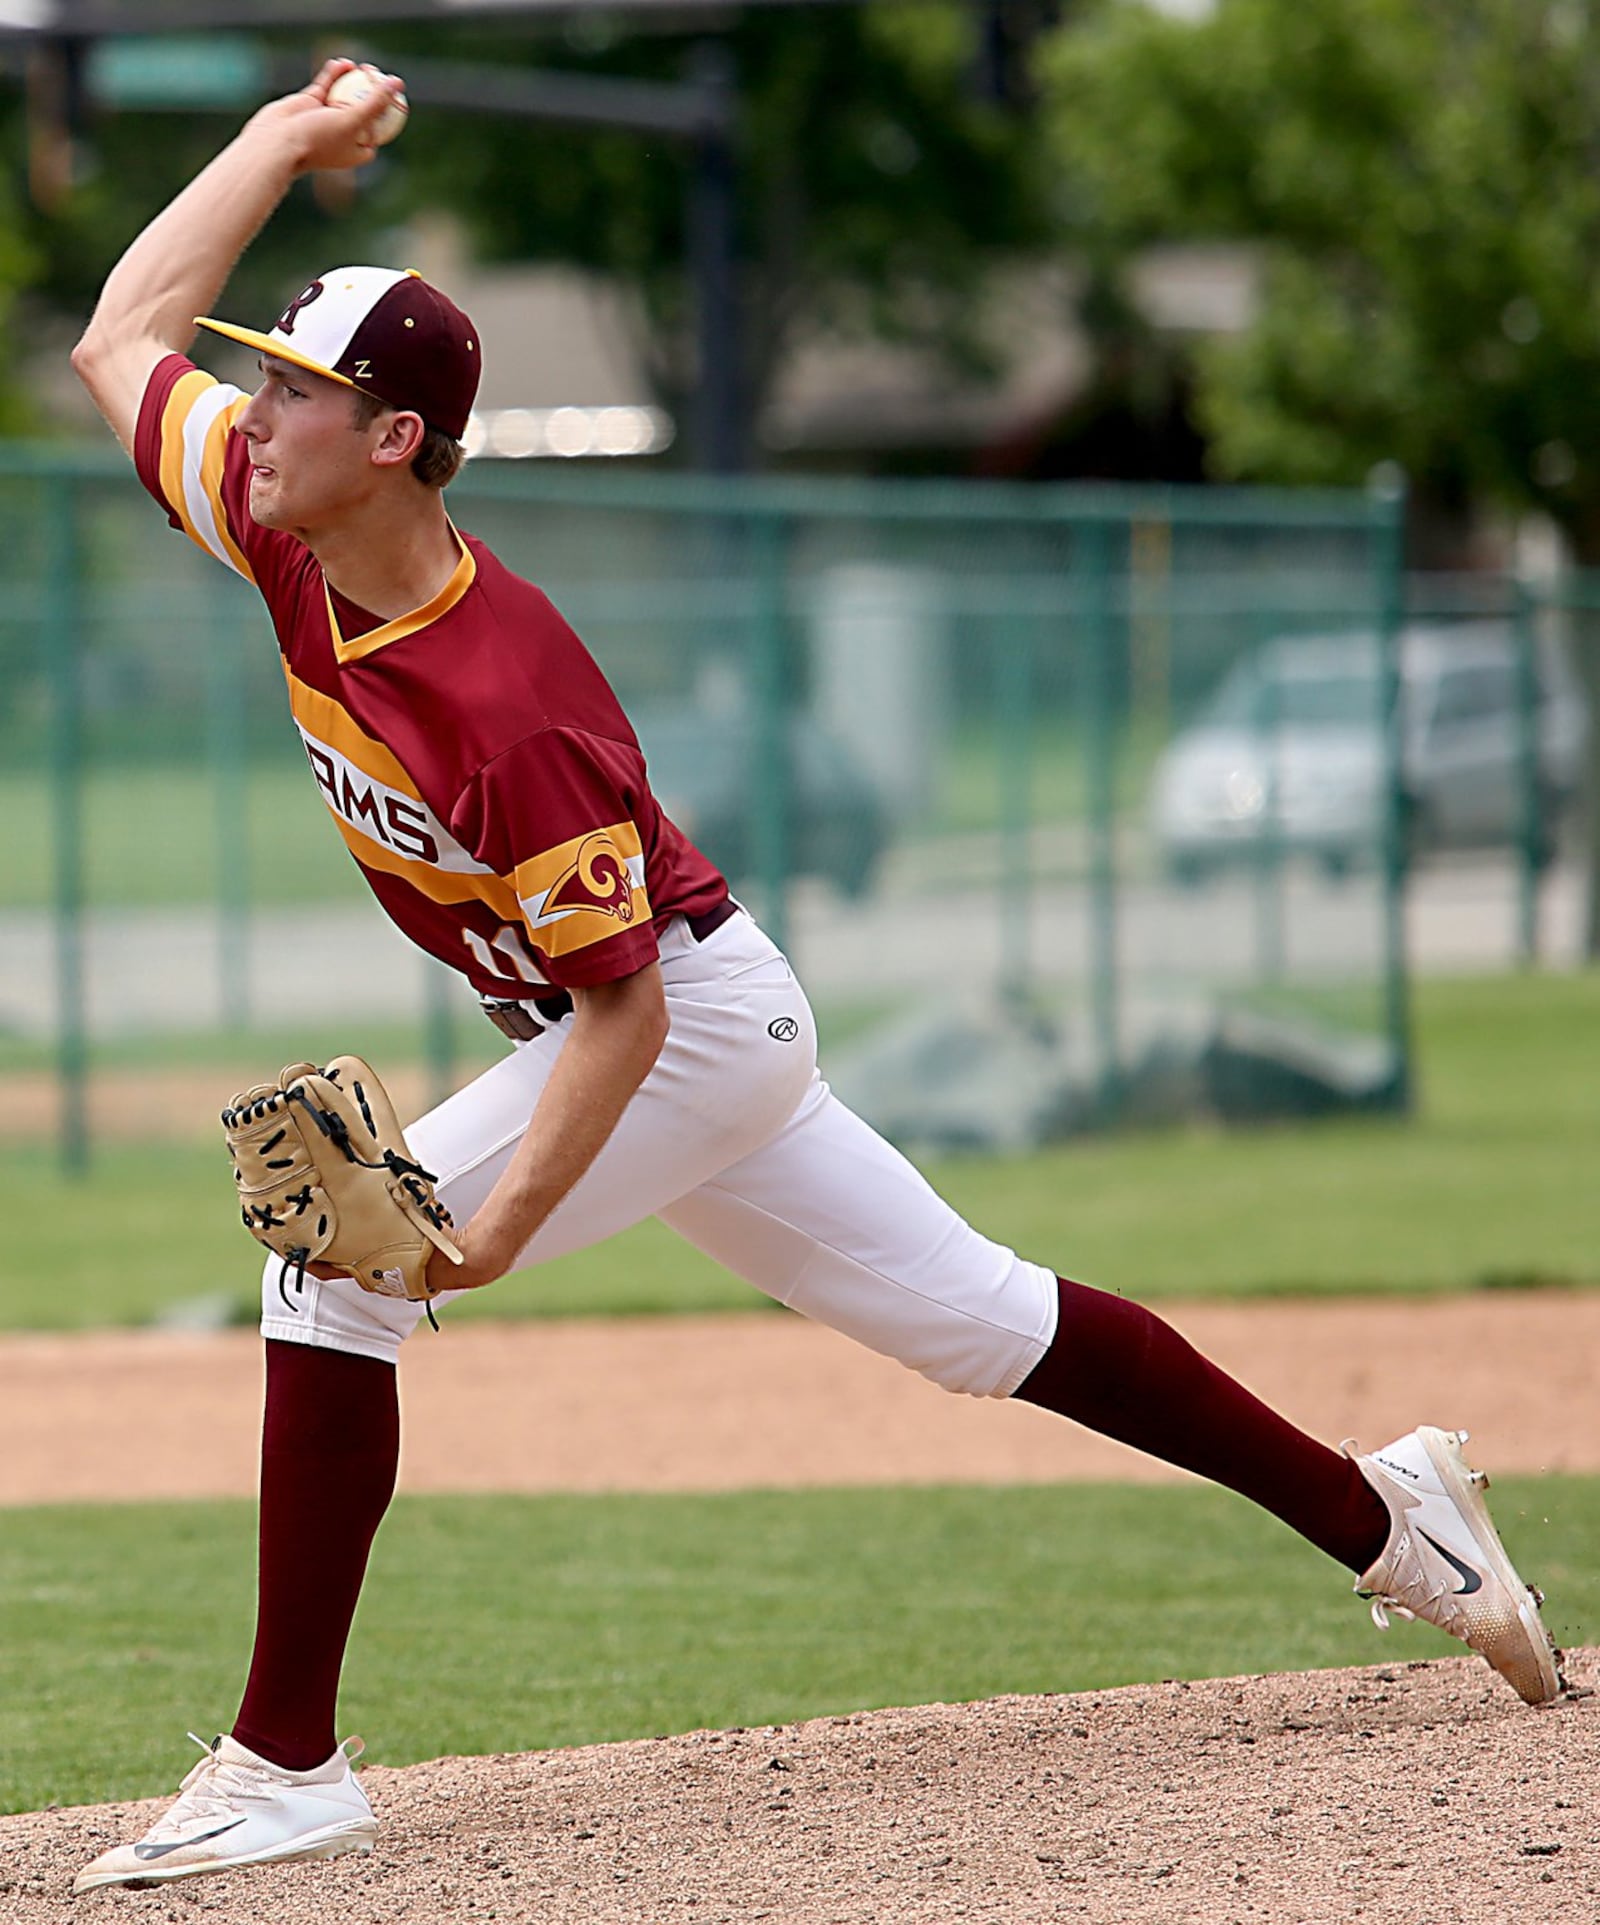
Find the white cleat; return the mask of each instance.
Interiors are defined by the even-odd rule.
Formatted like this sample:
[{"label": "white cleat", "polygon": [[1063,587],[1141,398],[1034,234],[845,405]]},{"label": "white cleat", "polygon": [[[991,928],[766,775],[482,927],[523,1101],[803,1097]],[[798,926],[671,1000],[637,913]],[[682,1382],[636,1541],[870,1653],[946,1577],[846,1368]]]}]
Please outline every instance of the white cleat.
[{"label": "white cleat", "polygon": [[1522,1581],[1504,1549],[1482,1495],[1489,1478],[1468,1466],[1460,1450],[1468,1434],[1423,1426],[1375,1453],[1360,1456],[1349,1441],[1343,1447],[1387,1506],[1391,1517],[1391,1536],[1376,1562],[1355,1581],[1356,1593],[1371,1598],[1374,1623],[1387,1629],[1390,1613],[1425,1621],[1459,1638],[1484,1657],[1529,1704],[1548,1703],[1563,1691],[1556,1653],[1538,1612],[1543,1598]]},{"label": "white cleat", "polygon": [[178,1798],[140,1840],[105,1851],[80,1873],[74,1885],[75,1895],[107,1885],[161,1882],[247,1866],[329,1858],[349,1852],[370,1852],[378,1827],[370,1807],[349,1766],[364,1747],[359,1739],[346,1740],[325,1764],[310,1771],[292,1772],[268,1763],[230,1737],[220,1736],[209,1746],[190,1734],[206,1753],[183,1780]]}]

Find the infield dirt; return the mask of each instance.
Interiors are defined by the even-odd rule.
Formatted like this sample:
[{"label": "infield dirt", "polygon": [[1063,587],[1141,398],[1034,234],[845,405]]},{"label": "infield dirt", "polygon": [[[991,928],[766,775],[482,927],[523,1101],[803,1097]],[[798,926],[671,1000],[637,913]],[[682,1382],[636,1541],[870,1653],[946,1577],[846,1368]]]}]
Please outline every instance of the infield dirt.
[{"label": "infield dirt", "polygon": [[[406,1423],[401,1488],[420,1491],[709,1490],[851,1484],[1165,1479],[1181,1474],[1029,1406],[950,1397],[913,1374],[787,1312],[716,1317],[446,1325],[442,1336],[421,1329],[407,1347],[400,1378]],[[1547,1291],[1440,1299],[1185,1303],[1161,1307],[1182,1332],[1276,1407],[1331,1444],[1353,1434],[1370,1449],[1422,1421],[1471,1428],[1474,1459],[1498,1473],[1600,1470],[1600,1402],[1593,1394],[1593,1358],[1600,1353],[1600,1294]],[[261,1344],[253,1332],[184,1335],[128,1331],[0,1340],[0,1503],[253,1495],[261,1396]]]},{"label": "infield dirt", "polygon": [[[374,1856],[70,1899],[73,1873],[108,1842],[135,1834],[164,1801],[0,1818],[0,1921],[7,1925],[203,1920],[209,1925],[429,1925],[490,1919],[522,1925],[746,1925],[936,1925],[1088,1920],[1097,1925],[1489,1925],[1600,1920],[1599,1651],[1568,1653],[1571,1698],[1531,1711],[1475,1659],[920,1708],[506,1758],[453,1759],[363,1775],[384,1828]],[[630,1325],[465,1327],[407,1357],[411,1488],[725,1488],[731,1483],[1011,1480],[1151,1475],[1141,1461],[1033,1411],[967,1404],[792,1318],[752,1316]],[[1600,1330],[1600,1299],[1557,1294],[1444,1302],[1174,1307],[1179,1327],[1322,1435],[1377,1442],[1419,1420],[1471,1424],[1475,1458],[1497,1470],[1600,1469],[1600,1426],[1588,1368]],[[148,1495],[173,1494],[171,1449],[203,1425],[219,1494],[249,1488],[260,1371],[253,1337],[22,1339],[0,1346],[0,1499],[17,1502],[130,1492],[129,1464],[149,1468]],[[1064,1600],[1064,1613],[1115,1611],[1115,1597]]]},{"label": "infield dirt", "polygon": [[[205,1921],[207,1925],[444,1925],[444,1921],[516,1921],[518,1925],[744,1925],[761,1919],[792,1925],[1015,1925],[1082,1919],[1097,1925],[1508,1925],[1513,1919],[1590,1925],[1600,1913],[1595,1751],[1600,1732],[1593,1693],[1542,1711],[1527,1710],[1475,1659],[1407,1666],[1137,1687],[1099,1693],[884,1711],[793,1725],[499,1758],[446,1760],[364,1776],[384,1829],[375,1855],[69,1899],[72,1875],[90,1856],[154,1818],[161,1801],[0,1819],[0,1915],[11,1925],[65,1925],[65,1921]],[[1575,1674],[1592,1688],[1600,1653],[1577,1654]]]}]

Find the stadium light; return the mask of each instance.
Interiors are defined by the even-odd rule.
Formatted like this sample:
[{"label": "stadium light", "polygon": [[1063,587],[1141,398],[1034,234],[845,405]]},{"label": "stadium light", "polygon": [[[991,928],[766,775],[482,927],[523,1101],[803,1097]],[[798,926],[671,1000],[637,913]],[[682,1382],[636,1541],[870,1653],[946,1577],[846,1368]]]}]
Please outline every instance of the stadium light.
[{"label": "stadium light", "polygon": [[602,457],[619,458],[661,453],[674,439],[673,421],[661,409],[631,406],[578,407],[570,404],[552,408],[516,408],[473,412],[462,440],[469,458],[496,457],[505,459]]}]

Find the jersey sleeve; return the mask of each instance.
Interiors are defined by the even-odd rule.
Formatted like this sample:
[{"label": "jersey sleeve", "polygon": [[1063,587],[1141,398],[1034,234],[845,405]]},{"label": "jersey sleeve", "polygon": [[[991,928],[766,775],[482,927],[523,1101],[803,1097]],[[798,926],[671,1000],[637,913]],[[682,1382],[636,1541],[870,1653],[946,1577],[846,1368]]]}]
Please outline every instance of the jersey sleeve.
[{"label": "jersey sleeve", "polygon": [[643,764],[636,747],[576,730],[553,728],[540,731],[494,758],[469,785],[450,825],[476,857],[511,885],[543,975],[560,988],[585,987],[622,978],[650,964],[658,954],[646,884],[645,851],[633,807],[643,792]]},{"label": "jersey sleeve", "polygon": [[248,449],[231,430],[250,399],[240,390],[218,381],[175,353],[157,365],[145,390],[135,436],[134,459],[141,482],[168,514],[169,521],[207,553],[254,585],[272,544],[282,539],[256,524],[247,511]]}]

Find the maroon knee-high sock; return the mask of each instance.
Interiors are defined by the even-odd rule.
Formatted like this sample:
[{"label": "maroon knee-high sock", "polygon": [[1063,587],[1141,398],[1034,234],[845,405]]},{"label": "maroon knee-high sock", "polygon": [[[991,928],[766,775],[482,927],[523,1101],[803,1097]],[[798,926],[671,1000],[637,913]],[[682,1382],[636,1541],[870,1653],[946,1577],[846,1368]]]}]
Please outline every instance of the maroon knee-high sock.
[{"label": "maroon knee-high sock", "polygon": [[1053,1345],[1015,1395],[1225,1486],[1257,1502],[1358,1575],[1366,1570],[1384,1547],[1389,1531],[1388,1511],[1353,1463],[1294,1427],[1209,1361],[1160,1318],[1133,1302],[1059,1278],[1060,1318]]},{"label": "maroon knee-high sock", "polygon": [[257,1626],[250,1674],[232,1736],[251,1750],[288,1770],[309,1770],[329,1759],[335,1747],[335,1706],[344,1651],[374,1535],[393,1494],[399,1455],[397,1372],[387,1362],[269,1339],[261,1468]]}]

